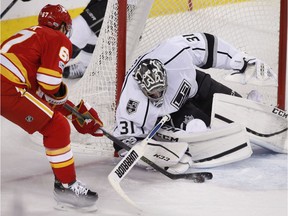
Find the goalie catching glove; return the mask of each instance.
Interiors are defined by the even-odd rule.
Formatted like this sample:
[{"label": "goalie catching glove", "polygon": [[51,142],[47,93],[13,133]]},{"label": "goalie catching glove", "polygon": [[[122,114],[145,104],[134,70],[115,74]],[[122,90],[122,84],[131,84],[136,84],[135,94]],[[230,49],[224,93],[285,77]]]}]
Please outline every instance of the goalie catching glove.
[{"label": "goalie catching glove", "polygon": [[224,79],[228,81],[239,82],[237,83],[245,84],[249,83],[257,85],[277,85],[277,76],[273,71],[269,65],[255,57],[249,56],[244,53],[237,53],[231,60],[230,65],[231,67],[235,72],[226,76]]},{"label": "goalie catching glove", "polygon": [[244,53],[239,53],[234,56],[233,57],[230,64],[232,69],[237,72],[233,73],[244,73],[246,70],[248,66],[255,65],[256,63],[256,65],[261,63],[261,61],[254,57],[245,55]]},{"label": "goalie catching glove", "polygon": [[103,136],[103,133],[99,128],[103,126],[103,124],[98,115],[98,114],[88,103],[81,100],[79,104],[78,104],[76,108],[79,113],[81,113],[85,120],[77,118],[77,117],[72,114],[72,123],[77,131],[82,134],[90,134],[94,136]]}]

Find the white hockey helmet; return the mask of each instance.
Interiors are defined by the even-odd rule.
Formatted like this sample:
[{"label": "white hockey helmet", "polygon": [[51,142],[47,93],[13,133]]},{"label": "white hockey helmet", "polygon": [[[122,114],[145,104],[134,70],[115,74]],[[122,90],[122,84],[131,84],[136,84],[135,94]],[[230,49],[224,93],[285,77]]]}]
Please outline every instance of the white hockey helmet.
[{"label": "white hockey helmet", "polygon": [[134,72],[133,76],[137,82],[139,86],[142,91],[149,99],[155,106],[159,107],[163,104],[164,96],[165,93],[167,89],[167,78],[166,71],[163,66],[163,63],[157,59],[146,59],[140,62],[140,63]]}]

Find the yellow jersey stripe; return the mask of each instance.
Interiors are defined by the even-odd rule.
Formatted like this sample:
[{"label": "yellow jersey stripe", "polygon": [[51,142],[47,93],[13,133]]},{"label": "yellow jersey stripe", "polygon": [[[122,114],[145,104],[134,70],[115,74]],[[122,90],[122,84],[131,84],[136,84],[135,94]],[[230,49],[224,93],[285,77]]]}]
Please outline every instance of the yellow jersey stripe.
[{"label": "yellow jersey stripe", "polygon": [[[24,84],[30,88],[31,88],[31,85],[28,78],[28,74],[27,71],[20,61],[17,56],[12,53],[4,53],[6,54],[1,54],[1,74],[7,78],[9,80],[17,84]],[[3,72],[2,70],[3,68]]]},{"label": "yellow jersey stripe", "polygon": [[59,88],[61,82],[57,85],[51,85],[41,82],[38,81],[38,84],[44,89],[48,91],[52,91],[58,88]]},{"label": "yellow jersey stripe", "polygon": [[51,76],[51,77],[55,77],[62,78],[62,74],[57,71],[50,69],[42,67],[39,67],[37,72],[41,74],[45,74]]},{"label": "yellow jersey stripe", "polygon": [[63,168],[68,166],[74,163],[74,158],[72,158],[69,160],[64,162],[58,163],[50,163],[51,167],[54,168]]},{"label": "yellow jersey stripe", "polygon": [[24,85],[27,86],[26,83],[23,83],[18,76],[17,76],[8,69],[3,65],[2,64],[0,65],[1,67],[0,73],[10,81],[16,84]]},{"label": "yellow jersey stripe", "polygon": [[66,147],[58,149],[52,150],[54,149],[46,149],[46,155],[52,156],[55,155],[63,154],[69,152],[71,150],[71,146],[69,145],[66,146]]},{"label": "yellow jersey stripe", "polygon": [[47,105],[43,103],[31,94],[24,89],[23,89],[16,87],[16,89],[19,93],[20,91],[22,95],[23,96],[25,97],[35,105],[45,113],[51,118],[53,117],[54,111],[49,108],[51,107],[45,106]]}]

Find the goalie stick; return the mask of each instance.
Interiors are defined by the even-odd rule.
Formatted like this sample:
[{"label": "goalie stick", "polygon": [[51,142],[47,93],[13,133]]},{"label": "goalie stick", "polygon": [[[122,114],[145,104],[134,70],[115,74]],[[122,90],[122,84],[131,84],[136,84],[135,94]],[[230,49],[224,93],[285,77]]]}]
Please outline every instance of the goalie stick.
[{"label": "goalie stick", "polygon": [[128,173],[136,164],[144,154],[147,146],[149,142],[156,133],[161,127],[164,123],[170,119],[170,116],[165,115],[159,122],[158,122],[144,140],[143,140],[138,144],[133,146],[124,157],[114,168],[110,173],[108,176],[108,179],[110,183],[117,193],[130,204],[139,209],[136,205],[126,194],[122,189],[120,185],[120,183]]},{"label": "goalie stick", "polygon": [[[192,180],[197,183],[200,183],[205,181],[205,179],[211,180],[213,177],[212,173],[208,172],[199,172],[191,173],[177,174],[173,174],[168,172],[164,169],[160,167],[156,164],[154,163],[144,156],[142,156],[141,159],[143,161],[149,165],[157,171],[158,171],[169,178],[173,180],[182,179],[188,179]],[[102,128],[100,128],[105,136],[111,140],[124,149],[128,151],[132,148],[128,146],[118,139]]]},{"label": "goalie stick", "polygon": [[[117,143],[122,144],[120,146],[127,150],[130,149],[128,153],[125,156],[110,173],[108,176],[108,179],[111,185],[118,194],[126,201],[138,209],[141,210],[126,194],[123,190],[120,185],[121,180],[125,177],[132,168],[140,159],[142,160],[151,166],[156,170],[160,172],[169,177],[171,174],[174,179],[181,178],[191,179],[195,182],[203,182],[207,179],[212,179],[212,173],[207,172],[193,173],[186,174],[174,175],[170,173],[158,166],[154,163],[143,156],[145,152],[145,148],[150,140],[157,132],[165,122],[169,120],[170,116],[164,116],[151,131],[148,135],[140,144],[136,145],[131,148],[127,146],[122,142],[107,132],[102,128],[103,134],[113,141]],[[72,112],[76,117],[85,121],[85,117],[74,108],[67,104],[64,104],[64,108]]]},{"label": "goalie stick", "polygon": [[[161,173],[169,178],[173,180],[181,179],[185,179],[192,180],[197,183],[201,183],[205,181],[206,179],[209,180],[213,178],[213,174],[209,172],[197,172],[189,173],[177,174],[173,174],[168,172],[164,169],[160,167],[156,164],[154,163],[144,156],[143,155],[140,159],[149,165],[157,171]],[[128,151],[132,148],[118,139],[108,132],[103,128],[100,128],[100,129],[106,137],[124,149]],[[85,120],[85,117],[74,108],[72,107],[68,104],[64,104],[64,108],[65,108],[70,111],[76,116],[80,119]]]}]

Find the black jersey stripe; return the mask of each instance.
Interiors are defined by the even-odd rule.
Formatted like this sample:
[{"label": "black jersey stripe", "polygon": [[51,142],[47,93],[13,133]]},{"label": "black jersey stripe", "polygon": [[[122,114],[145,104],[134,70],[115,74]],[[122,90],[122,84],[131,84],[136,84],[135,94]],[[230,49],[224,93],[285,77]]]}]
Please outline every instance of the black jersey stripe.
[{"label": "black jersey stripe", "polygon": [[82,50],[88,53],[91,53],[92,54],[94,50],[96,45],[92,44],[87,44]]},{"label": "black jersey stripe", "polygon": [[181,50],[169,60],[168,61],[163,64],[166,65],[174,59],[184,51],[184,50],[189,49],[190,49],[190,46],[186,47]]},{"label": "black jersey stripe", "polygon": [[213,35],[206,33],[204,33],[205,39],[206,37],[207,47],[207,55],[208,53],[207,59],[205,64],[200,67],[203,69],[207,69],[212,67],[213,66],[214,58],[215,57],[217,56],[214,56],[215,44],[215,37]]},{"label": "black jersey stripe", "polygon": [[142,126],[141,127],[141,128],[143,135],[145,131],[144,132],[144,127],[146,123],[147,119],[147,117],[149,109],[150,103],[149,104],[149,100],[147,97],[147,105],[144,117]]},{"label": "black jersey stripe", "polygon": [[219,51],[216,52],[224,55],[228,55],[227,56],[232,59],[232,56],[230,55],[228,54],[230,53]]}]

